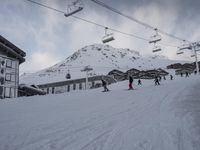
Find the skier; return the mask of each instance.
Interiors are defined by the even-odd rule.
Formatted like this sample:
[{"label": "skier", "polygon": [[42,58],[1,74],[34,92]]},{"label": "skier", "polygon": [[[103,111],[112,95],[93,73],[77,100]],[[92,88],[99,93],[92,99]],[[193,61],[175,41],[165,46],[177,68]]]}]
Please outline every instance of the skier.
[{"label": "skier", "polygon": [[160,82],[162,78],[160,77],[162,76],[159,76],[159,80]]},{"label": "skier", "polygon": [[189,73],[187,71],[186,73],[186,77],[189,77]]},{"label": "skier", "polygon": [[131,76],[129,76],[129,90],[132,90],[133,89],[132,85],[133,81],[133,77]]},{"label": "skier", "polygon": [[156,75],[154,82],[155,80],[155,86],[158,85],[160,85],[158,77]]},{"label": "skier", "polygon": [[140,78],[138,81],[138,85],[142,85]]},{"label": "skier", "polygon": [[163,79],[166,80],[166,78],[167,77],[163,76]]},{"label": "skier", "polygon": [[173,80],[173,76],[171,74],[170,76],[170,80]]},{"label": "skier", "polygon": [[183,73],[181,71],[181,77],[183,77]]},{"label": "skier", "polygon": [[103,93],[104,92],[106,92],[110,90],[107,88],[107,84],[105,80],[102,79],[101,82],[102,80],[102,85],[104,89]]}]

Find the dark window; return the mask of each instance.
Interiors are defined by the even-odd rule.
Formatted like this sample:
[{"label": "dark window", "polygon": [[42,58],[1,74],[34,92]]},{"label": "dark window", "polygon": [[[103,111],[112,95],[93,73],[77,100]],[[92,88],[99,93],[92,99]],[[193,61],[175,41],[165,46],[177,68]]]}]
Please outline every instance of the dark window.
[{"label": "dark window", "polygon": [[95,84],[94,80],[92,83],[92,88],[94,88]]},{"label": "dark window", "polygon": [[49,94],[49,88],[47,88],[47,94]]},{"label": "dark window", "polygon": [[0,84],[3,85],[4,83],[5,82],[3,77],[0,77]]},{"label": "dark window", "polygon": [[3,88],[4,87],[0,86],[0,98],[1,100],[4,96],[3,95]]},{"label": "dark window", "polygon": [[3,66],[5,65],[5,61],[3,59],[1,62],[2,67]]},{"label": "dark window", "polygon": [[70,89],[70,85],[67,86],[67,90],[69,93]]},{"label": "dark window", "polygon": [[52,94],[54,94],[55,89],[56,88],[52,87]]},{"label": "dark window", "polygon": [[74,82],[73,86],[73,90],[76,90],[76,84]]},{"label": "dark window", "polygon": [[79,90],[82,90],[82,83],[79,83]]},{"label": "dark window", "polygon": [[4,74],[4,69],[1,69],[1,74]]}]

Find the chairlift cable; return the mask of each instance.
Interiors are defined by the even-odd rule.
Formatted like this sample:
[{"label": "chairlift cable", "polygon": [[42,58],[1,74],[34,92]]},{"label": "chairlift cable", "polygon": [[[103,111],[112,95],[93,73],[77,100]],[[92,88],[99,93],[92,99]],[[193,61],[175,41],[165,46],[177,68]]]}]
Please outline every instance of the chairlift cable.
[{"label": "chairlift cable", "polygon": [[[111,11],[112,11],[124,17],[128,18],[128,19],[133,21],[137,23],[146,27],[147,28],[151,28],[149,29],[155,30],[155,27],[152,26],[137,19],[125,14],[114,8],[109,6],[106,4],[98,0],[90,0],[93,2],[105,8],[110,10]],[[162,34],[178,40],[183,41],[183,39],[172,34],[168,33],[156,28],[158,32]]]},{"label": "chairlift cable", "polygon": [[[98,26],[105,29],[106,27],[110,29],[109,30],[125,35],[139,39],[145,41],[149,42],[149,39],[144,38],[137,35],[128,33],[112,28],[110,28],[104,25],[97,23],[93,21],[88,20],[74,15],[70,16],[76,19],[81,20],[88,23]],[[50,9],[57,12],[64,14],[65,14],[65,12],[61,10],[45,5],[38,2],[36,2],[32,0],[25,0],[28,1],[37,5],[44,7],[48,9]],[[164,43],[159,43],[162,45],[170,47],[176,47],[177,49],[177,46],[172,45]]]}]

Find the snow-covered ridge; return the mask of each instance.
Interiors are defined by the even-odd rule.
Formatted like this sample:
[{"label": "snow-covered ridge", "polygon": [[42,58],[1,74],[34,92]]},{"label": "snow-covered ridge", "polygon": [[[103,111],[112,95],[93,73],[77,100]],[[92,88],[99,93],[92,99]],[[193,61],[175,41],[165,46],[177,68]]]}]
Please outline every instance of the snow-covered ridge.
[{"label": "snow-covered ridge", "polygon": [[36,73],[23,75],[19,78],[21,83],[35,84],[39,84],[66,80],[66,73],[70,72],[72,79],[81,78],[85,77],[85,73],[80,71],[86,66],[90,66],[94,69],[90,73],[91,76],[95,75],[99,75],[106,74],[113,69],[117,69],[122,71],[126,71],[132,68],[143,70],[153,69],[160,68],[166,68],[166,66],[173,63],[179,62],[181,61],[174,61],[170,60],[165,57],[157,55],[151,56],[144,56],[146,57],[141,56],[139,52],[134,50],[131,50],[127,48],[114,48],[108,45],[98,44],[86,46],[76,51],[75,53],[68,57],[63,61],[43,70]]}]

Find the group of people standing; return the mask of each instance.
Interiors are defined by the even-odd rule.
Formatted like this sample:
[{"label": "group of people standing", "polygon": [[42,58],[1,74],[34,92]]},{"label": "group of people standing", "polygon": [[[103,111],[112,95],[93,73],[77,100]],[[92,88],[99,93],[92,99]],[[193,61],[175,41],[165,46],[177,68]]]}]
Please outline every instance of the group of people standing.
[{"label": "group of people standing", "polygon": [[[107,82],[102,78],[101,80],[103,88],[104,88],[104,91],[102,92],[106,92],[110,91],[107,87]],[[133,77],[131,76],[129,76],[129,90],[133,90],[134,89],[133,86]],[[140,79],[138,79],[138,85],[142,85],[142,83]]]}]

